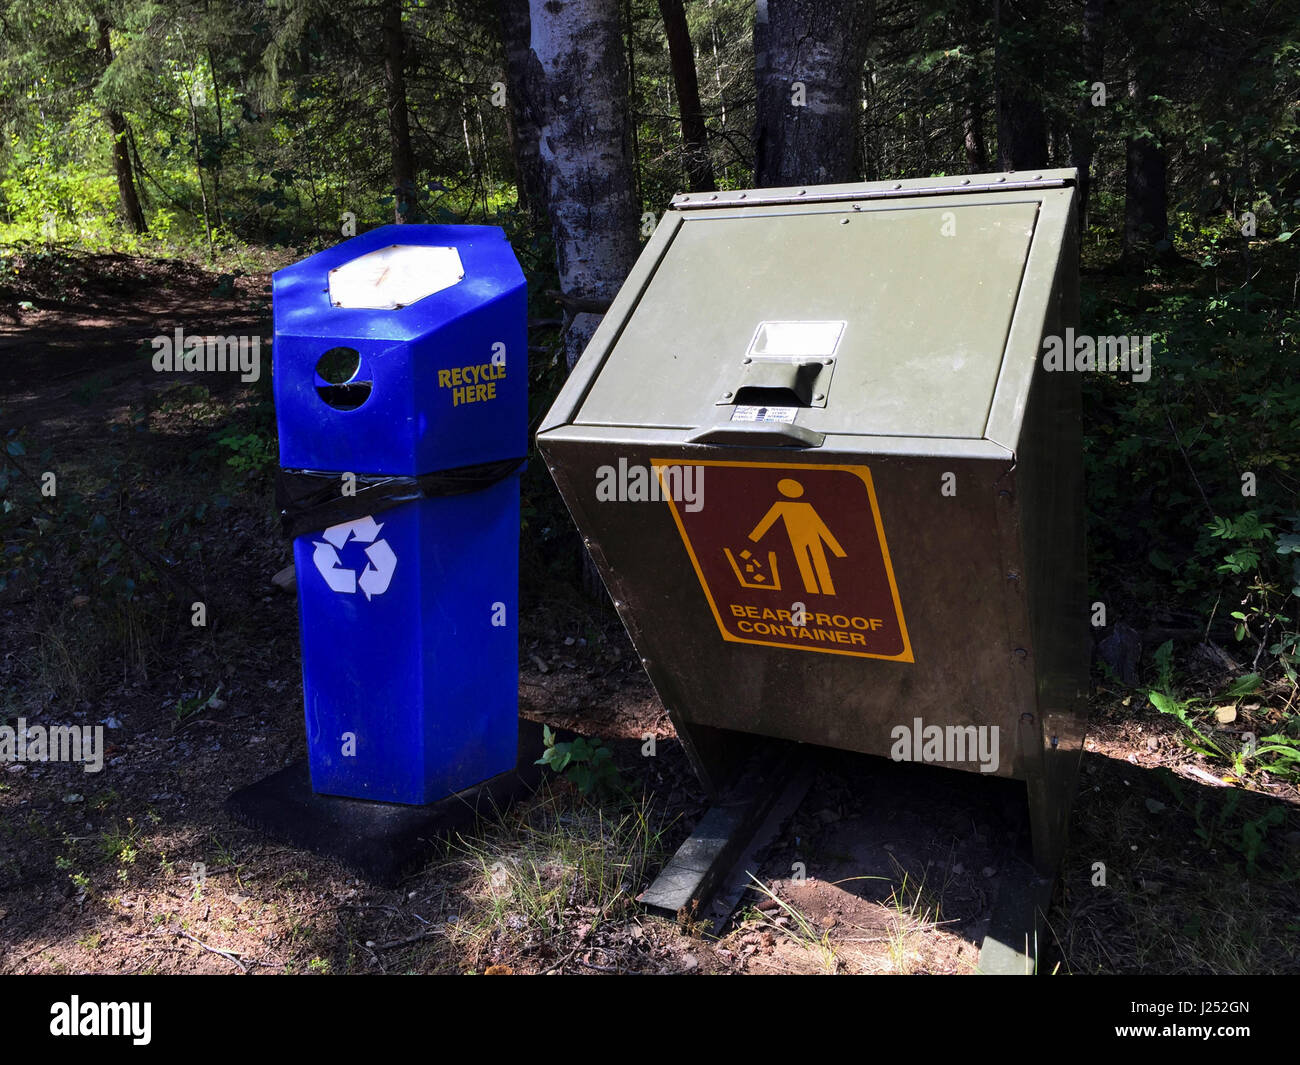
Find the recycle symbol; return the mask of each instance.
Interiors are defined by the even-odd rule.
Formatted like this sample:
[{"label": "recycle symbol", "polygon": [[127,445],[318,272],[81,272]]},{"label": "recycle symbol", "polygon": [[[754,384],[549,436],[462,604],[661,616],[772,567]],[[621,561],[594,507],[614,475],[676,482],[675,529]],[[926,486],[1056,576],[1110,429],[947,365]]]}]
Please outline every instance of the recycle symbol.
[{"label": "recycle symbol", "polygon": [[[387,541],[377,538],[383,526],[370,515],[356,520],[331,526],[322,532],[323,541],[314,541],[315,547],[313,562],[331,589],[339,593],[354,594],[359,588],[368,600],[386,591],[392,579],[397,559]],[[337,551],[351,540],[370,545],[364,550],[369,563],[359,577],[356,571],[344,567]]]}]

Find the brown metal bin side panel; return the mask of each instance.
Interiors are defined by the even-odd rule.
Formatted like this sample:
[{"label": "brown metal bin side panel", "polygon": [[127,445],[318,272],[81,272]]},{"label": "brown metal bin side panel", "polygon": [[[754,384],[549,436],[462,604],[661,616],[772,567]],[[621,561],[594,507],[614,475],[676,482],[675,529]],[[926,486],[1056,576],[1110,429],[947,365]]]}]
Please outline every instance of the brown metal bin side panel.
[{"label": "brown metal bin side panel", "polygon": [[[1078,373],[1047,373],[1040,368],[1033,380],[1021,434],[1016,480],[1037,681],[1037,694],[1043,749],[1042,798],[1038,806],[1052,821],[1041,829],[1047,837],[1039,859],[1054,868],[1064,843],[1085,734],[1089,651],[1083,495],[1081,385]],[[1066,326],[1077,326],[1077,285],[1075,229],[1072,211],[1045,326],[1045,336],[1062,335]]]},{"label": "brown metal bin side panel", "polygon": [[[1027,641],[1027,614],[1007,598],[1005,565],[996,514],[997,490],[1011,462],[943,455],[911,456],[627,443],[612,446],[542,434],[538,442],[640,654],[678,729],[704,725],[889,756],[900,726],[998,726],[998,775],[1023,777],[1017,737],[1025,687],[1013,681],[1026,666],[1014,651]],[[689,517],[665,501],[598,501],[599,468],[616,467],[621,459],[628,468],[705,462],[703,478],[703,505]],[[843,493],[839,506],[817,511],[842,554],[826,544],[822,561],[836,593],[828,596],[814,561],[801,572],[793,555],[787,501],[778,486],[789,479],[804,490],[794,501],[816,505],[835,483]],[[869,472],[912,661],[900,658],[890,630],[889,601],[881,591],[879,546],[872,537],[868,493],[856,494],[851,485],[866,483],[859,473],[833,473],[864,468]],[[820,643],[739,628],[742,623],[795,630],[780,614],[800,604]],[[753,590],[772,554],[782,582],[781,589]],[[955,476],[956,495],[941,492],[947,472]],[[753,476],[753,467],[771,467],[768,481]],[[952,767],[980,771],[974,757]],[[711,558],[692,559],[692,540]],[[776,618],[763,619],[762,602],[770,602]],[[874,650],[891,657],[864,657]]]}]

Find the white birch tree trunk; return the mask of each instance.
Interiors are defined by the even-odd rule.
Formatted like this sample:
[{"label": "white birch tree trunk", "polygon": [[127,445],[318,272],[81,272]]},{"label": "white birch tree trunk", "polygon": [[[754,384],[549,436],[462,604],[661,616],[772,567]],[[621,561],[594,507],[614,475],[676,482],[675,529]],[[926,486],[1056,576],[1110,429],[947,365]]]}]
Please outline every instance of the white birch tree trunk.
[{"label": "white birch tree trunk", "polygon": [[540,135],[539,152],[568,323],[565,346],[568,365],[572,367],[603,316],[590,309],[609,305],[638,254],[639,209],[635,201],[627,79],[619,0],[530,0],[531,48],[541,75],[536,86]]}]

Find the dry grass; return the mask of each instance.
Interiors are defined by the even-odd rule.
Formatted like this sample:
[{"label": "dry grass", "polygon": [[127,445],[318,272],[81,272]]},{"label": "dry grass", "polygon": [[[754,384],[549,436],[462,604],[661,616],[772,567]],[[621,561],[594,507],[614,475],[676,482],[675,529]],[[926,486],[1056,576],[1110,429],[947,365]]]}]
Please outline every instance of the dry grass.
[{"label": "dry grass", "polygon": [[662,840],[667,826],[652,795],[617,806],[596,805],[582,800],[562,784],[551,783],[528,802],[481,822],[472,835],[459,837],[452,845],[442,872],[462,872],[465,906],[446,932],[449,947],[462,953],[470,967],[481,962],[490,949],[527,956],[545,946],[561,952],[577,941],[585,941],[607,921],[636,913],[635,898],[649,874],[666,859]]}]

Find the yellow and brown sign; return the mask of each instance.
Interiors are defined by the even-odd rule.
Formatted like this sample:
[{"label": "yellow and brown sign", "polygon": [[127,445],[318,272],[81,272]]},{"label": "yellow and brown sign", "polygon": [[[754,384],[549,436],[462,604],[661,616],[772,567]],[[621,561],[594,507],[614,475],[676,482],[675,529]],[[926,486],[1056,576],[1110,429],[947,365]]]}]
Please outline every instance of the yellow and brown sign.
[{"label": "yellow and brown sign", "polygon": [[[791,465],[707,461],[694,464],[707,468],[702,506],[694,513],[678,505],[667,490],[664,494],[724,640],[910,662],[913,658],[869,468],[862,466]],[[681,460],[653,459],[656,468]]]}]

